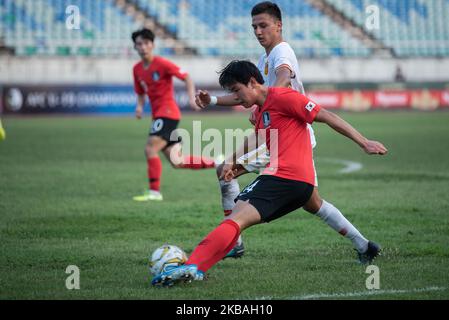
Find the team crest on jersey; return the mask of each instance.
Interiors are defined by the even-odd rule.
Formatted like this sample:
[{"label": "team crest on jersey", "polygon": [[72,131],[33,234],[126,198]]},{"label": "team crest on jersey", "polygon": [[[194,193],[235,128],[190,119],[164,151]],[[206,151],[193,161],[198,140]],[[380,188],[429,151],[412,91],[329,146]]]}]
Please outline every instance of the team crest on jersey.
[{"label": "team crest on jersey", "polygon": [[158,81],[160,79],[160,75],[156,70],[154,73],[153,71],[152,77],[153,81]]},{"label": "team crest on jersey", "polygon": [[268,128],[271,124],[271,122],[270,115],[268,111],[264,111],[262,115],[263,119],[264,128]]},{"label": "team crest on jersey", "polygon": [[310,112],[315,108],[316,104],[312,102],[309,102],[306,106],[305,108]]}]

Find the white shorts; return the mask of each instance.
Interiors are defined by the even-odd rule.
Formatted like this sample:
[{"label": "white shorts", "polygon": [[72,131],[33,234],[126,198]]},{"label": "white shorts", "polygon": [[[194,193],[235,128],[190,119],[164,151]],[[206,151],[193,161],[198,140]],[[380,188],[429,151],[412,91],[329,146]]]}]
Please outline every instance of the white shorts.
[{"label": "white shorts", "polygon": [[[256,149],[251,151],[237,159],[237,163],[243,166],[247,171],[259,174],[268,164],[270,160],[270,156],[265,143],[263,144]],[[313,128],[308,124],[308,126],[312,148],[315,148],[316,144],[316,140],[314,134]],[[317,175],[314,162],[313,160],[314,173],[315,177],[315,186],[319,186],[318,185]]]}]

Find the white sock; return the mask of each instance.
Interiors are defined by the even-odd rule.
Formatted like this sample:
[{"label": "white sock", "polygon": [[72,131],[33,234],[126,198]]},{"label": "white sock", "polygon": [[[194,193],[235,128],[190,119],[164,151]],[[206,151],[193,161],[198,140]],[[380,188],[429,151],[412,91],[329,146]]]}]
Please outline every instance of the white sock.
[{"label": "white sock", "polygon": [[333,229],[342,235],[351,240],[354,246],[358,251],[362,253],[366,251],[368,247],[368,240],[362,236],[362,235],[342,214],[336,207],[329,203],[324,200],[320,209],[316,214],[319,217],[329,225]]},{"label": "white sock", "polygon": [[241,245],[243,241],[241,235],[239,235],[239,237],[236,243],[236,246]]},{"label": "white sock", "polygon": [[[239,184],[237,179],[233,179],[229,182],[225,182],[224,180],[219,180],[219,182],[222,198],[222,206],[225,213],[228,212],[232,211],[233,208],[235,204],[234,200],[238,195],[240,193],[240,189]],[[241,235],[240,235],[237,241],[236,245],[240,245],[243,241]]]},{"label": "white sock", "polygon": [[222,205],[224,212],[232,210],[235,204],[234,200],[238,195],[240,192],[240,188],[237,179],[234,179],[229,182],[225,182],[224,180],[219,180],[220,189],[221,191],[222,201]]}]

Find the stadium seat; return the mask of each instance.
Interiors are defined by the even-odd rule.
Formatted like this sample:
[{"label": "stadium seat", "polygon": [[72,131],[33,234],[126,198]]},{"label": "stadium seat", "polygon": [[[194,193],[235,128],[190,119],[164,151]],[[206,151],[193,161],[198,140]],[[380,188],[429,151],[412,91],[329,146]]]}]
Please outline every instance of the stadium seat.
[{"label": "stadium seat", "polygon": [[375,5],[380,9],[380,28],[376,30],[367,30],[387,46],[392,48],[396,54],[401,57],[426,56],[440,56],[447,55],[447,50],[449,47],[449,31],[445,23],[449,18],[449,1],[445,0],[428,0],[424,1],[414,0],[328,0],[326,1],[357,23],[360,27],[365,28],[365,22],[367,15],[365,11],[368,6]]},{"label": "stadium seat", "polygon": [[[97,55],[127,56],[134,55],[130,41],[130,34],[141,26],[112,0],[0,0],[0,38],[6,46],[14,48],[16,55],[80,55],[84,56]],[[155,19],[177,38],[196,50],[200,55],[211,56],[252,57],[260,55],[260,48],[251,31],[249,11],[260,0],[133,0],[139,9]],[[365,11],[369,5],[377,5],[381,11],[380,20],[380,28],[376,30],[366,30],[387,47],[391,48],[399,56],[447,56],[449,49],[449,31],[445,22],[449,17],[449,0],[325,0],[357,24],[360,28],[364,28],[367,15]],[[299,56],[312,57],[344,56],[351,57],[369,57],[373,51],[333,21],[331,17],[325,15],[313,7],[306,1],[277,0],[283,10],[284,36]],[[81,16],[80,30],[69,30],[66,26],[66,7],[73,4],[79,8]],[[175,49],[162,39],[157,39],[156,54],[175,55]]]}]

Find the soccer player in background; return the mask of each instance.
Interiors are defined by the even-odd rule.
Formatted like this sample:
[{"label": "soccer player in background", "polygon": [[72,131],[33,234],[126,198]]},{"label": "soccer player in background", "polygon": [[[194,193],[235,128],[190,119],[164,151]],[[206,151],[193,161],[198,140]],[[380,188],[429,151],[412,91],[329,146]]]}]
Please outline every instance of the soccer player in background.
[{"label": "soccer player in background", "polygon": [[[282,39],[282,17],[280,8],[274,3],[267,1],[258,4],[253,7],[251,12],[254,34],[265,51],[259,59],[257,66],[267,86],[272,87],[289,87],[304,95],[304,89],[299,74],[299,66],[295,53],[289,44]],[[365,263],[364,253],[368,250],[379,250],[377,244],[369,242],[342,214],[336,207],[320,198],[318,191],[318,183],[315,170],[314,191],[310,202],[303,206],[306,211],[316,215],[337,232],[351,240],[357,252],[361,263]],[[217,167],[217,176],[222,178],[222,173],[232,167],[235,177],[250,172],[257,173],[265,168],[269,161],[265,144],[261,144],[257,149],[245,153],[243,146],[227,159],[223,165]],[[233,179],[228,182],[221,178],[219,182],[222,196],[222,204],[226,215],[231,213],[234,205],[234,200],[240,191],[237,180]],[[219,105],[230,106],[238,103],[236,95],[230,95],[219,97],[212,97],[205,91],[200,91],[196,101],[199,106],[204,107],[212,102]],[[238,257],[244,254],[243,240],[239,237],[236,246],[225,257]],[[312,149],[317,145],[311,125],[307,123]],[[251,119],[255,119],[258,115],[257,109],[251,115]],[[254,135],[247,139],[254,140]]]},{"label": "soccer player in background", "polygon": [[148,29],[143,29],[133,33],[132,38],[135,48],[141,58],[140,62],[133,67],[134,87],[137,98],[137,104],[135,112],[137,119],[141,119],[146,95],[150,101],[153,121],[149,137],[145,147],[145,153],[147,161],[147,172],[149,183],[148,193],[132,198],[137,201],[164,200],[160,191],[162,164],[158,154],[161,150],[174,168],[205,169],[215,167],[214,161],[205,157],[183,156],[181,150],[181,144],[175,131],[182,116],[174,98],[173,77],[180,79],[186,83],[190,106],[195,109],[199,109],[195,103],[195,85],[187,73],[168,60],[153,54],[155,33]]},{"label": "soccer player in background", "polygon": [[[270,152],[270,162],[261,174],[238,195],[236,204],[231,213],[222,223],[204,238],[194,250],[185,265],[170,269],[154,277],[152,281],[152,285],[172,285],[179,280],[202,279],[206,271],[219,261],[234,247],[241,232],[256,224],[273,221],[303,206],[315,206],[317,202],[325,204],[315,192],[315,176],[310,139],[310,132],[306,127],[313,122],[323,122],[336,131],[357,143],[366,153],[384,155],[388,151],[380,142],[368,140],[349,124],[338,116],[322,108],[298,92],[289,88],[265,87],[262,75],[256,66],[248,61],[233,61],[220,72],[219,82],[222,87],[231,91],[235,99],[238,99],[245,108],[257,106],[255,122],[255,133],[259,134],[266,131],[265,139],[268,150],[277,149],[277,156]],[[379,252],[368,247],[365,257],[367,262],[371,262]],[[224,173],[225,180],[230,180],[235,176],[231,165]],[[271,130],[277,133],[277,138],[271,139]]]}]

